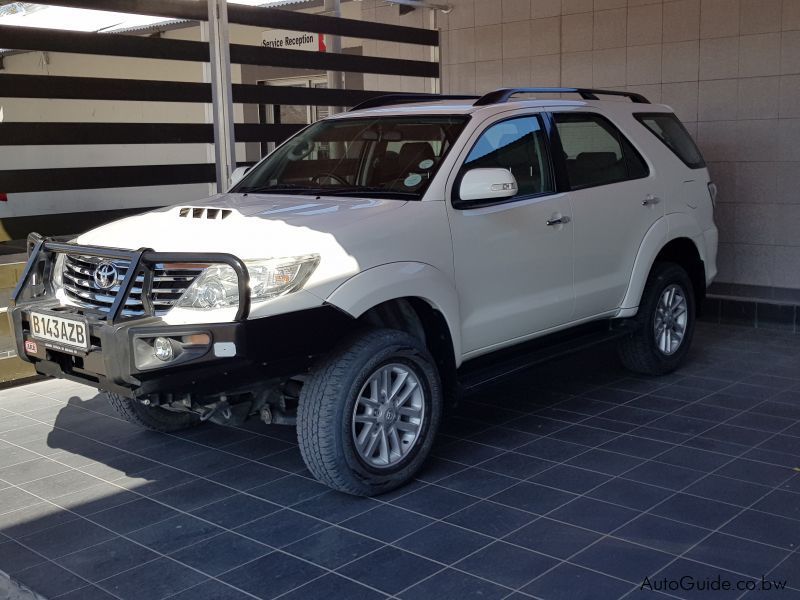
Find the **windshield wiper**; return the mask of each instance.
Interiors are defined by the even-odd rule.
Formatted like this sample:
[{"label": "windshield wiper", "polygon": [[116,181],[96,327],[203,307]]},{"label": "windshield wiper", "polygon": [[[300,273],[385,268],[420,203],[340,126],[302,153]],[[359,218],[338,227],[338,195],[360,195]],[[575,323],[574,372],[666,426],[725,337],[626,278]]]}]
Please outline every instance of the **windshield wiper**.
[{"label": "windshield wiper", "polygon": [[321,191],[320,195],[341,196],[350,196],[373,195],[378,194],[388,196],[399,196],[403,198],[418,198],[419,194],[415,192],[411,192],[389,189],[381,187],[359,186],[345,187],[331,188]]},{"label": "windshield wiper", "polygon": [[319,195],[323,190],[316,188],[311,188],[295,184],[277,184],[273,185],[256,186],[236,190],[236,193],[241,193],[245,194],[254,193],[286,193],[284,192],[298,193],[312,195]]}]

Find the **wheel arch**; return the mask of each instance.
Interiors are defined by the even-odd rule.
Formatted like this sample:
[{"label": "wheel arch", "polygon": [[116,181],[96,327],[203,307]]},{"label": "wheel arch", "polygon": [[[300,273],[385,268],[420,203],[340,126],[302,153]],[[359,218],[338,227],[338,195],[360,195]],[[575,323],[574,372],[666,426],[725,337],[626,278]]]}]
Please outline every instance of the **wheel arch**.
[{"label": "wheel arch", "polygon": [[326,303],[336,307],[353,317],[362,321],[371,319],[373,323],[406,331],[417,336],[423,331],[427,343],[433,343],[427,331],[435,332],[435,343],[447,343],[447,351],[456,366],[461,363],[460,311],[457,292],[451,280],[439,269],[424,263],[401,262],[379,266],[359,273],[342,284],[326,299]]},{"label": "wheel arch", "polygon": [[688,273],[694,288],[698,310],[701,306],[706,293],[706,272],[702,246],[695,238],[702,237],[702,232],[696,231],[687,218],[679,217],[675,219],[662,219],[653,225],[644,238],[635,262],[628,290],[621,306],[620,316],[628,317],[636,315],[647,279],[655,264],[661,262],[673,262],[683,267]]}]

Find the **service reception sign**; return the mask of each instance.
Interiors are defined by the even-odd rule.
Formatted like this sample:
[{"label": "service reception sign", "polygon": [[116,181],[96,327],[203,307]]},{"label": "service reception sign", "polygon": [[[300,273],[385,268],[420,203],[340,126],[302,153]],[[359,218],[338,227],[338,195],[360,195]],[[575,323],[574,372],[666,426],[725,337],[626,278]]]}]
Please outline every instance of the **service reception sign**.
[{"label": "service reception sign", "polygon": [[262,46],[270,48],[324,52],[326,51],[325,39],[323,34],[306,33],[281,30],[269,30],[262,33]]}]

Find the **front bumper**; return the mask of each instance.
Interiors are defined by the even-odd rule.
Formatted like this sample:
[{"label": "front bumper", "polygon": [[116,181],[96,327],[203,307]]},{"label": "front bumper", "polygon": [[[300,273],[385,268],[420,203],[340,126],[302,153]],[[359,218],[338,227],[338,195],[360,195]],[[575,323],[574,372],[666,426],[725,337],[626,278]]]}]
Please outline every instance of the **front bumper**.
[{"label": "front bumper", "polygon": [[[249,391],[268,380],[301,374],[308,369],[317,356],[328,351],[353,323],[349,316],[329,306],[325,306],[253,320],[247,320],[249,295],[247,269],[239,259],[231,255],[209,254],[168,254],[142,250],[136,252],[52,242],[35,237],[30,258],[12,298],[9,313],[19,356],[32,363],[39,374],[73,380],[128,397],[142,397],[157,394],[190,395],[195,398]],[[226,323],[171,325],[154,315],[151,305],[142,317],[123,316],[122,309],[138,270],[146,274],[152,265],[163,262],[225,263],[232,266],[239,277],[240,296],[243,302],[234,321]],[[55,296],[52,284],[53,267],[57,253],[70,253],[127,258],[132,266],[123,280],[113,307],[108,313],[62,305]],[[81,321],[86,324],[89,341],[87,349],[72,348],[34,336],[31,330],[30,316],[32,312]],[[176,360],[162,363],[154,359],[149,345],[156,336],[182,341],[191,337],[208,340],[202,344],[194,344]]]}]

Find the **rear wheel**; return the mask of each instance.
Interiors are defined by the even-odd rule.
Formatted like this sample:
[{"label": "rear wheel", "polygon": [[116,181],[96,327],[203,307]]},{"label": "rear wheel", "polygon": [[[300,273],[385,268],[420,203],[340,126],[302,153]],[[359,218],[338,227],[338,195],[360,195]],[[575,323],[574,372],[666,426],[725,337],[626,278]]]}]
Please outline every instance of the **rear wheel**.
[{"label": "rear wheel", "polygon": [[429,454],[439,423],[442,405],[442,390],[435,362],[421,341],[403,332],[382,329],[360,333],[347,340],[317,367],[301,391],[297,423],[298,439],[302,455],[311,473],[320,481],[337,490],[355,495],[370,496],[386,492],[410,480]]},{"label": "rear wheel", "polygon": [[175,432],[195,426],[201,422],[199,416],[193,413],[172,411],[159,407],[143,405],[140,401],[127,398],[109,392],[107,395],[109,402],[119,415],[129,422],[151,430],[162,432]]},{"label": "rear wheel", "polygon": [[690,348],[694,331],[696,307],[693,287],[688,273],[679,265],[672,263],[657,263],[652,270],[645,287],[636,320],[638,324],[636,331],[620,341],[619,354],[624,366],[634,372],[651,375],[661,375],[674,371],[682,364]]}]

